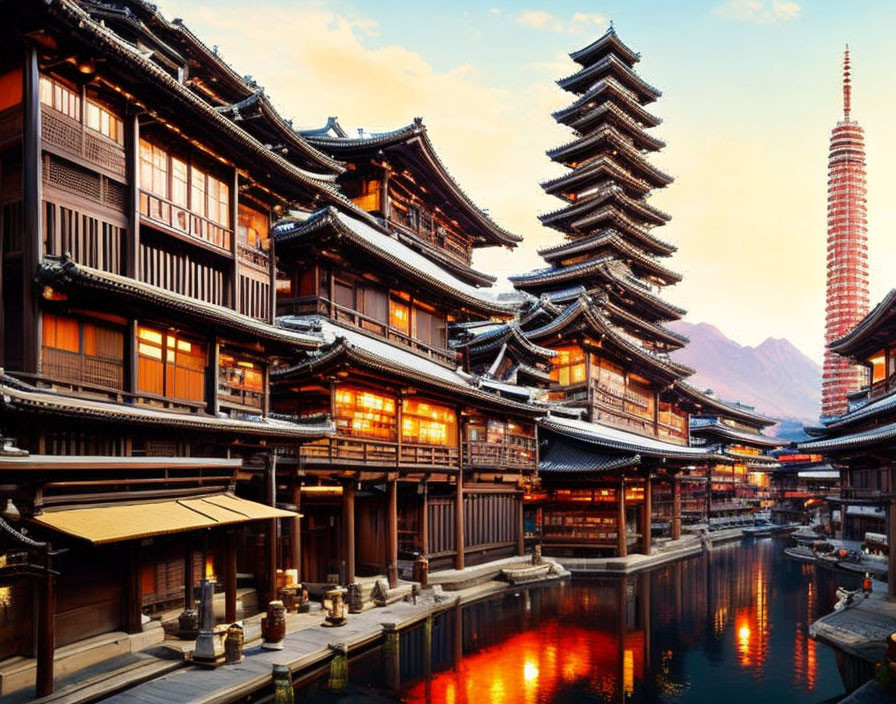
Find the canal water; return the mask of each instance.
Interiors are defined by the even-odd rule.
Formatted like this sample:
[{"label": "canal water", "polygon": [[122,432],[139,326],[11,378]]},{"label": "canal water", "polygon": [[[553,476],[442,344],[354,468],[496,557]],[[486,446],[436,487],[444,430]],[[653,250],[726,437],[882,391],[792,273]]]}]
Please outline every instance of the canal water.
[{"label": "canal water", "polygon": [[574,580],[565,586],[535,588],[454,609],[401,634],[398,647],[379,646],[349,659],[347,687],[337,692],[327,675],[301,687],[297,701],[327,704],[348,702],[432,704],[562,704],[576,702],[607,702],[761,704],[817,704],[836,700],[844,692],[831,650],[807,637],[808,624],[834,607],[836,586],[857,587],[856,578],[786,559],[782,551],[786,543],[776,538],[720,546],[706,554],[631,577]]}]

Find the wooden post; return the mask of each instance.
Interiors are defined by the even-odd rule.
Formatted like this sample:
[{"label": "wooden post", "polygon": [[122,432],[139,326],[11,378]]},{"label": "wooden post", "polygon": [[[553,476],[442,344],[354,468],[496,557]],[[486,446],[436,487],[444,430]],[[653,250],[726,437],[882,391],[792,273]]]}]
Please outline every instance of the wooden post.
[{"label": "wooden post", "polygon": [[673,540],[679,540],[681,536],[681,488],[678,476],[673,474],[670,479],[672,486],[672,513],[671,536]]},{"label": "wooden post", "polygon": [[651,528],[652,520],[652,484],[649,470],[645,477],[644,492],[644,502],[642,508],[641,530],[642,534],[642,551],[644,555],[650,555],[652,542]]},{"label": "wooden post", "polygon": [[[265,582],[269,601],[277,598],[276,578],[278,546],[277,534],[278,530],[278,519],[274,518],[269,521],[267,533],[268,572]],[[277,458],[276,454],[270,454],[269,459],[269,506],[276,507],[276,496],[277,482],[276,478]]]},{"label": "wooden post", "polygon": [[38,53],[36,47],[28,45],[25,54],[23,85],[23,133],[22,152],[23,166],[22,181],[24,232],[24,248],[22,260],[23,272],[23,338],[22,342],[23,360],[23,371],[31,373],[40,373],[41,325],[38,291],[33,279],[43,254],[43,241],[41,145],[41,109],[39,85]]},{"label": "wooden post", "polygon": [[390,588],[395,588],[398,583],[398,532],[397,509],[397,478],[389,478],[388,486],[387,527],[386,526],[388,552],[387,556],[388,564],[388,577]]},{"label": "wooden post", "polygon": [[54,661],[55,639],[55,577],[49,572],[50,566],[50,560],[48,556],[47,561],[48,573],[44,576],[39,593],[40,605],[38,613],[36,680],[35,692],[37,697],[47,696],[54,691]]},{"label": "wooden post", "polygon": [[517,503],[517,555],[521,556],[525,556],[524,529],[524,517],[523,494],[524,493],[520,492]]},{"label": "wooden post", "polygon": [[213,416],[217,416],[219,411],[218,390],[218,373],[220,361],[220,346],[217,340],[213,338],[209,344],[208,365],[206,369],[206,406],[208,414]]},{"label": "wooden post", "polygon": [[229,299],[229,306],[239,313],[241,308],[239,278],[239,261],[238,224],[239,172],[235,167],[231,184],[230,213],[228,214],[232,235],[231,248],[232,264],[230,288],[224,299]]},{"label": "wooden post", "polygon": [[302,580],[301,557],[301,487],[297,480],[293,491],[295,508],[297,515],[293,520],[292,529],[293,535],[291,568],[297,570],[297,580],[300,584]]},{"label": "wooden post", "polygon": [[183,565],[184,597],[184,611],[194,609],[193,583],[192,576],[192,546],[190,542],[190,538],[186,537],[184,541],[184,561]]},{"label": "wooden post", "polygon": [[346,567],[345,575],[346,583],[351,585],[355,580],[355,484],[353,480],[346,483],[343,490],[343,502],[342,506],[343,512],[343,534],[344,556]]},{"label": "wooden post", "polygon": [[618,492],[618,528],[617,532],[618,538],[618,557],[627,557],[626,513],[625,508],[625,480],[623,476],[620,482]]},{"label": "wooden post", "polygon": [[455,514],[455,534],[456,550],[455,569],[460,570],[464,569],[465,563],[464,548],[465,550],[464,537],[464,502],[463,479],[463,470],[459,467],[457,476],[456,489]]},{"label": "wooden post", "polygon": [[422,499],[421,522],[421,547],[423,556],[427,556],[429,552],[429,535],[428,512],[428,481],[422,483],[423,488]]},{"label": "wooden post", "polygon": [[142,599],[140,573],[140,557],[141,549],[138,542],[127,553],[127,586],[124,601],[125,614],[124,625],[127,633],[133,634],[142,632]]},{"label": "wooden post", "polygon": [[223,571],[224,575],[225,605],[225,620],[228,624],[237,621],[237,561],[236,538],[235,534],[233,530],[228,530],[225,534],[225,550]]},{"label": "wooden post", "polygon": [[125,134],[126,166],[127,172],[129,200],[127,212],[127,231],[125,273],[130,278],[139,279],[140,269],[139,262],[140,222],[139,218],[140,202],[140,159],[139,155],[140,143],[140,136],[139,117],[135,114],[129,117]]},{"label": "wooden post", "polygon": [[893,547],[896,545],[896,495],[891,494],[887,518],[887,523],[888,543],[890,555],[888,561],[888,578],[887,599],[890,601],[896,601],[896,548]]}]

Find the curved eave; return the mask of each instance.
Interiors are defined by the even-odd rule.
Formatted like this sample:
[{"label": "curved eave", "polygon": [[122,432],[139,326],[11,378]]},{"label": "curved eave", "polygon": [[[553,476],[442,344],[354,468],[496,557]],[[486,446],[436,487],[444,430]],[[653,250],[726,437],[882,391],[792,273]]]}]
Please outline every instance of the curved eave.
[{"label": "curved eave", "polygon": [[642,438],[636,434],[601,425],[596,423],[587,423],[583,421],[564,421],[550,415],[537,421],[539,426],[561,436],[571,438],[590,445],[617,451],[636,453],[642,457],[661,459],[671,459],[698,462],[716,457],[702,449],[676,445],[646,436]]},{"label": "curved eave", "polygon": [[[463,280],[472,285],[491,286],[497,281],[497,277],[478,271],[446,254],[441,249],[426,242],[395,227],[393,231],[399,240],[422,255],[437,262]],[[380,223],[385,225],[389,223]]]},{"label": "curved eave", "polygon": [[[538,250],[538,254],[551,264],[562,259],[594,250],[602,244],[608,233],[612,234],[618,232],[611,228],[607,228],[588,235],[575,238],[561,244]],[[669,256],[677,250],[674,246],[648,235],[647,242],[639,241],[638,245],[650,250],[652,254],[662,256]],[[625,239],[625,235],[619,233],[615,235],[621,239]]]},{"label": "curved eave", "polygon": [[86,292],[93,296],[114,296],[114,301],[142,310],[163,310],[170,314],[181,316],[199,325],[219,327],[252,340],[261,340],[278,343],[282,346],[306,349],[317,349],[321,342],[315,337],[289,332],[247,316],[225,307],[201,301],[126,277],[101,271],[77,263],[70,259],[46,256],[42,261],[35,276],[36,281],[55,290],[72,294]]},{"label": "curved eave", "polygon": [[830,454],[828,453],[846,453],[856,450],[864,450],[869,447],[884,446],[890,451],[893,446],[893,442],[896,438],[896,422],[860,432],[827,439],[798,443],[797,448],[802,452]]},{"label": "curved eave", "polygon": [[[305,240],[309,240],[319,233],[328,231],[357,247],[362,252],[371,256],[410,277],[419,284],[439,295],[447,294],[470,310],[490,315],[497,314],[511,315],[515,313],[518,306],[512,303],[504,304],[476,296],[471,293],[447,283],[445,279],[410,264],[408,260],[381,248],[370,242],[344,223],[335,208],[327,208],[317,212],[304,222],[286,223],[275,225],[272,234],[278,247]],[[375,230],[376,236],[392,239],[390,235],[380,230]],[[398,243],[410,253],[423,257],[404,244]]]},{"label": "curved eave", "polygon": [[626,88],[611,76],[598,82],[566,108],[552,113],[552,117],[559,123],[569,125],[591,110],[596,100],[605,96],[612,100],[620,109],[645,128],[655,127],[662,123],[661,119],[646,110],[637,100],[637,96]]},{"label": "curved eave", "polygon": [[335,431],[334,423],[302,424],[271,420],[250,421],[187,413],[177,413],[149,408],[75,397],[35,388],[27,391],[21,381],[9,385],[4,378],[0,383],[0,405],[6,412],[40,413],[83,421],[103,422],[217,433],[240,436],[248,435],[275,438],[314,440],[332,435]]},{"label": "curved eave", "polygon": [[652,165],[613,125],[604,125],[592,133],[545,152],[553,161],[568,166],[570,161],[579,162],[578,158],[574,160],[570,158],[578,154],[587,157],[574,168],[580,168],[596,155],[600,155],[600,151],[609,148],[601,143],[605,141],[614,149],[616,160],[625,160],[630,171],[639,174],[641,178],[657,188],[665,186],[673,182],[674,178]]},{"label": "curved eave", "polygon": [[633,219],[638,218],[646,225],[662,225],[671,220],[671,216],[664,212],[651,206],[644,201],[634,199],[626,195],[622,189],[617,186],[609,186],[596,193],[575,201],[563,208],[547,213],[538,216],[543,225],[552,226],[569,224],[573,226],[582,221],[583,217],[589,214],[608,201],[613,201],[617,208]]},{"label": "curved eave", "polygon": [[614,207],[606,206],[584,219],[584,226],[580,229],[558,226],[554,228],[565,234],[576,241],[593,236],[591,232],[591,226],[611,227],[618,230],[624,237],[636,240],[638,244],[648,250],[652,250],[662,255],[669,254],[677,251],[677,247],[671,243],[658,238],[629,218],[623,213]]},{"label": "curved eave", "polygon": [[896,410],[896,389],[862,406],[857,409],[836,417],[825,423],[825,432],[829,429],[841,429],[846,428],[862,421],[869,421],[880,422],[880,420],[889,418]]},{"label": "curved eave", "polygon": [[[740,443],[765,448],[780,448],[788,442],[759,434],[736,430],[718,421],[711,424],[692,426],[689,433],[694,436],[720,437]],[[738,455],[748,459],[751,455]]]},{"label": "curved eave", "polygon": [[754,424],[761,428],[776,424],[779,420],[753,412],[748,411],[740,407],[709,396],[686,382],[680,380],[675,383],[676,390],[702,408],[710,409],[723,416]]},{"label": "curved eave", "polygon": [[609,55],[597,62],[571,75],[556,81],[557,85],[563,89],[577,94],[585,91],[604,75],[611,73],[624,85],[637,94],[639,99],[642,104],[650,103],[661,97],[662,92],[652,86],[635,73],[630,67],[613,55]]},{"label": "curved eave", "polygon": [[629,311],[607,300],[604,305],[610,318],[617,317],[636,329],[641,330],[645,336],[658,342],[663,342],[671,349],[679,349],[690,342],[688,338],[659,325],[647,321],[635,315]]},{"label": "curved eave", "polygon": [[568,125],[580,135],[588,134],[594,126],[612,123],[623,133],[631,138],[636,147],[648,151],[658,151],[667,145],[665,141],[646,133],[643,127],[612,102],[606,101],[585,112],[577,119]]},{"label": "curved eave", "polygon": [[338,340],[331,350],[316,358],[289,367],[276,370],[271,373],[272,380],[285,380],[319,372],[346,363],[355,368],[360,368],[374,373],[392,376],[418,387],[462,397],[469,401],[498,408],[527,416],[538,416],[544,411],[529,404],[513,401],[489,392],[483,391],[473,386],[445,381],[437,377],[428,375],[418,369],[412,369],[358,347],[345,340]]},{"label": "curved eave", "polygon": [[560,197],[569,202],[574,202],[566,195],[578,187],[582,187],[597,182],[603,178],[608,178],[640,197],[649,192],[652,188],[651,184],[629,172],[617,163],[608,155],[603,155],[586,165],[571,170],[560,176],[541,183],[541,187],[546,193]]},{"label": "curved eave", "polygon": [[589,66],[610,52],[617,55],[619,59],[631,66],[640,61],[640,55],[621,41],[613,28],[611,26],[604,35],[585,47],[569,54],[570,58],[584,67]]},{"label": "curved eave", "polygon": [[515,343],[531,355],[544,359],[553,359],[558,353],[554,350],[538,345],[530,340],[519,328],[514,321],[492,333],[487,333],[479,339],[474,339],[469,346],[470,355],[479,355],[496,349],[506,342]]},{"label": "curved eave", "polygon": [[[892,289],[850,332],[828,344],[830,350],[842,356],[854,356],[865,350],[872,352],[884,342],[892,340],[895,332],[890,328],[883,328],[890,324],[896,312],[896,289]],[[879,331],[883,334],[879,340],[875,336]]]},{"label": "curved eave", "polygon": [[522,240],[522,236],[511,233],[501,227],[476,205],[449,172],[435,150],[422,121],[416,121],[409,125],[394,131],[360,138],[348,138],[308,136],[308,140],[314,145],[332,154],[340,156],[347,160],[379,151],[408,146],[415,149],[418,158],[414,160],[428,171],[430,177],[450,199],[455,209],[471,226],[470,234],[479,236],[486,244],[514,246]]},{"label": "curved eave", "polygon": [[147,83],[165,92],[171,100],[168,106],[174,111],[180,105],[190,110],[229,139],[232,147],[245,150],[270,165],[288,179],[301,184],[332,202],[354,209],[354,205],[338,191],[335,185],[316,178],[268,149],[251,135],[241,129],[161,68],[138,53],[136,49],[96,22],[86,12],[69,0],[59,0],[48,6],[48,11],[58,17],[76,34],[83,34],[82,39],[90,43],[103,54],[119,60],[118,69],[123,70],[132,69],[137,76],[142,76],[148,79]]}]

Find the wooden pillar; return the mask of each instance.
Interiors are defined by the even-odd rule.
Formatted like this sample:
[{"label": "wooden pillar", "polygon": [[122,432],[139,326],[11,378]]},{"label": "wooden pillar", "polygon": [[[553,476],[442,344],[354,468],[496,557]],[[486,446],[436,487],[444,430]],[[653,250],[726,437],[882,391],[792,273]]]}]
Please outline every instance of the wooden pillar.
[{"label": "wooden pillar", "polygon": [[292,528],[293,537],[292,542],[292,547],[291,568],[297,570],[297,580],[300,584],[302,580],[301,557],[301,486],[297,482],[293,491],[294,503],[297,516],[293,519]]},{"label": "wooden pillar", "polygon": [[625,508],[625,479],[623,477],[619,484],[618,493],[618,514],[617,518],[618,524],[618,528],[617,532],[618,538],[618,557],[627,557],[626,513]]},{"label": "wooden pillar", "polygon": [[237,561],[236,536],[234,530],[228,530],[225,534],[225,549],[223,571],[225,598],[225,620],[228,624],[237,621]]},{"label": "wooden pillar", "polygon": [[[265,583],[269,601],[277,599],[276,576],[277,567],[278,543],[277,535],[278,531],[278,519],[274,518],[268,521],[267,534],[267,543],[266,547],[268,568]],[[276,507],[277,471],[277,456],[273,454],[269,456],[269,472],[268,502],[271,507]]]},{"label": "wooden pillar", "polygon": [[25,54],[23,85],[23,134],[22,151],[23,165],[22,180],[24,235],[24,248],[22,260],[23,272],[23,371],[37,374],[40,370],[41,328],[38,292],[33,279],[43,254],[42,179],[41,156],[41,108],[39,86],[38,52],[34,46],[27,46]]},{"label": "wooden pillar", "polygon": [[140,200],[140,160],[139,156],[140,142],[140,136],[139,117],[135,114],[128,116],[125,132],[125,147],[129,200],[127,210],[127,230],[125,273],[130,278],[138,279],[140,274],[139,255],[140,227],[139,222]]},{"label": "wooden pillar", "polygon": [[672,495],[672,511],[671,534],[672,540],[679,540],[681,536],[681,488],[679,479],[677,475],[671,475]]},{"label": "wooden pillar", "polygon": [[428,482],[424,481],[422,485],[423,486],[421,516],[421,546],[423,555],[427,556],[429,552],[429,535],[428,512]]},{"label": "wooden pillar", "polygon": [[206,406],[208,414],[213,416],[217,416],[219,411],[218,390],[218,372],[220,361],[220,346],[217,340],[213,338],[208,346],[208,365],[206,369],[206,376],[205,380],[206,386]]},{"label": "wooden pillar", "polygon": [[38,612],[36,680],[35,692],[37,697],[47,696],[53,692],[54,688],[55,615],[55,577],[49,571],[49,557],[47,560],[48,572],[44,577],[38,590],[38,596],[40,603]]},{"label": "wooden pillar", "polygon": [[184,539],[184,556],[183,571],[184,591],[184,610],[189,610],[194,608],[193,586],[192,573],[192,547],[189,536]]},{"label": "wooden pillar", "polygon": [[524,530],[524,514],[523,493],[521,492],[518,497],[517,508],[517,553],[520,557],[525,555]]},{"label": "wooden pillar", "polygon": [[456,489],[455,514],[455,536],[456,550],[455,569],[461,570],[464,569],[465,563],[464,548],[465,550],[464,533],[464,503],[463,480],[463,470],[459,468],[457,476]]},{"label": "wooden pillar", "polygon": [[343,488],[342,517],[343,533],[343,544],[345,567],[345,576],[346,584],[352,584],[355,580],[355,485],[355,481],[349,481]]},{"label": "wooden pillar", "polygon": [[[888,543],[890,555],[888,561],[888,584],[887,597],[889,601],[896,601],[896,547],[896,510],[896,494],[891,494],[887,519],[887,527]],[[891,493],[894,487],[891,483]]]},{"label": "wooden pillar", "polygon": [[126,632],[132,634],[142,632],[142,600],[140,570],[140,557],[141,549],[139,543],[135,543],[127,552],[127,567],[126,590],[124,601],[125,614],[124,623]]},{"label": "wooden pillar", "polygon": [[237,239],[238,225],[239,172],[235,167],[231,184],[230,212],[228,216],[232,233],[231,251],[232,263],[230,289],[225,297],[232,309],[239,312],[241,307],[239,279],[239,247]]},{"label": "wooden pillar", "polygon": [[398,583],[398,532],[397,509],[397,478],[390,477],[388,483],[387,522],[386,526],[388,551],[387,555],[388,567],[388,577],[390,588],[395,588]]},{"label": "wooden pillar", "polygon": [[641,514],[642,551],[644,555],[650,555],[652,543],[651,527],[652,521],[652,484],[649,471],[644,478],[644,499]]}]

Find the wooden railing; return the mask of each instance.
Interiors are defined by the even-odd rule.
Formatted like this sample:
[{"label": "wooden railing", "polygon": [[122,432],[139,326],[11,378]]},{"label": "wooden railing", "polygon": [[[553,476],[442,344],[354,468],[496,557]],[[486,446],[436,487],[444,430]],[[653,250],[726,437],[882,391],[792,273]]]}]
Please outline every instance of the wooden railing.
[{"label": "wooden railing", "polygon": [[251,247],[247,244],[239,241],[237,243],[237,254],[241,263],[251,265],[267,272],[269,267],[269,257],[268,253],[255,247]]},{"label": "wooden railing", "polygon": [[888,492],[878,488],[864,488],[849,487],[840,489],[840,498],[845,500],[866,501],[873,501],[886,500],[892,495]]},{"label": "wooden railing", "polygon": [[218,399],[222,402],[242,405],[258,409],[262,409],[264,405],[264,392],[254,391],[235,386],[219,383],[218,390]]},{"label": "wooden railing", "polygon": [[387,323],[370,317],[364,314],[334,303],[325,298],[314,296],[306,296],[287,299],[278,299],[278,315],[304,315],[317,314],[333,319],[392,341],[400,343],[425,357],[452,367],[457,366],[457,355],[449,349],[433,346],[419,340],[391,326]]},{"label": "wooden railing", "polygon": [[175,204],[171,201],[141,189],[140,194],[140,215],[149,220],[162,225],[176,232],[181,233],[202,241],[222,250],[230,252],[232,248],[233,231],[203,216],[197,214],[180,205]]},{"label": "wooden railing", "polygon": [[124,178],[126,171],[125,152],[123,146],[85,127],[78,121],[45,105],[41,105],[41,125],[43,141],[61,151],[91,163],[112,174]]},{"label": "wooden railing", "polygon": [[464,451],[465,466],[476,468],[482,467],[531,470],[536,470],[536,444],[534,438],[518,438],[511,444],[498,444],[481,441],[466,441],[464,445]]},{"label": "wooden railing", "polygon": [[311,464],[321,463],[330,464],[334,463],[391,466],[406,465],[457,468],[459,464],[459,449],[455,447],[404,444],[399,448],[399,443],[373,440],[337,437],[323,439],[305,444],[301,446],[299,455],[302,461]]},{"label": "wooden railing", "polygon": [[93,357],[55,348],[42,347],[42,369],[44,374],[54,379],[115,389],[120,389],[123,385],[123,362]]}]

